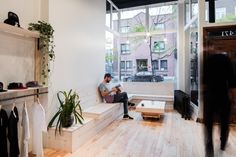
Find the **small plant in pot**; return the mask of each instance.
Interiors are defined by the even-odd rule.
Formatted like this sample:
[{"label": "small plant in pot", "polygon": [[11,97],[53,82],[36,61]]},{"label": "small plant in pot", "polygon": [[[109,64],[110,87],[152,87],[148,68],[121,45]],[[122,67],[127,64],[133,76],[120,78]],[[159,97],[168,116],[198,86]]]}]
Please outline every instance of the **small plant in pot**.
[{"label": "small plant in pot", "polygon": [[75,122],[76,125],[79,121],[80,124],[83,124],[83,120],[82,111],[80,104],[79,95],[75,92],[72,91],[72,88],[69,92],[63,91],[61,91],[57,93],[57,97],[59,101],[60,105],[59,109],[55,114],[51,120],[48,125],[48,128],[52,127],[55,120],[57,120],[56,123],[55,136],[56,134],[56,132],[59,130],[60,135],[61,134],[61,130],[63,127],[65,128],[69,127]]}]

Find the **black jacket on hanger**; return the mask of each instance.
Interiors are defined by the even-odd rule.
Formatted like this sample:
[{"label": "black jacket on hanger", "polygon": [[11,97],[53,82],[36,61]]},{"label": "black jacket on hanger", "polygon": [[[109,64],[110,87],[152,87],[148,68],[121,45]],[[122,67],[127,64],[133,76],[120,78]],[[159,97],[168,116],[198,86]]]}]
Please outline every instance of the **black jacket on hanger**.
[{"label": "black jacket on hanger", "polygon": [[8,117],[6,111],[4,109],[0,109],[0,156],[3,157],[8,157],[7,143],[7,139],[6,130],[8,126]]},{"label": "black jacket on hanger", "polygon": [[19,152],[18,137],[18,129],[17,124],[19,120],[18,112],[16,107],[13,107],[15,108],[11,111],[9,119],[8,133],[8,137],[10,144],[10,157],[17,157],[19,156]]}]

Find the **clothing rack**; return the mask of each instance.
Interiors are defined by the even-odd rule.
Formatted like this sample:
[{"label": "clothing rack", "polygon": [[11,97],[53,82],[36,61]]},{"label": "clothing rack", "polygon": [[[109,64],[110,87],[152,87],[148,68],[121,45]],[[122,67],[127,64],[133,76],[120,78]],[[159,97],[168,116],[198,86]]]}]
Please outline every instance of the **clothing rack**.
[{"label": "clothing rack", "polygon": [[13,100],[21,98],[33,96],[37,96],[38,99],[39,95],[46,94],[48,93],[48,91],[44,92],[39,92],[39,89],[37,89],[37,93],[25,95],[19,96],[8,98],[6,98],[0,99],[0,102],[6,101]]}]

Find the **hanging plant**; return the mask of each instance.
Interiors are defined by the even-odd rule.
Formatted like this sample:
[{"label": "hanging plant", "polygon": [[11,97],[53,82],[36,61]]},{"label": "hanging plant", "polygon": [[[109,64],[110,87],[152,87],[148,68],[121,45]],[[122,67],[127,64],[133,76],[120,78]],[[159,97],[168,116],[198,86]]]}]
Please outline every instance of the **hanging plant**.
[{"label": "hanging plant", "polygon": [[54,35],[53,37],[54,30],[52,26],[50,24],[43,21],[38,21],[38,23],[30,23],[28,29],[32,31],[37,31],[40,33],[39,44],[39,49],[42,54],[42,83],[45,84],[46,84],[46,79],[48,78],[48,74],[49,74],[51,70],[50,71],[49,61],[54,61],[55,57],[54,48],[55,47],[54,42]]}]

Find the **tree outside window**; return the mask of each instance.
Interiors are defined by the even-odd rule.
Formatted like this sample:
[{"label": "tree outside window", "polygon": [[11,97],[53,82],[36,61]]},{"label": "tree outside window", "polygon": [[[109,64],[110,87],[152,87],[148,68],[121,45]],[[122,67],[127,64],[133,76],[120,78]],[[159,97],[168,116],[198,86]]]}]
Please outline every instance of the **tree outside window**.
[{"label": "tree outside window", "polygon": [[164,30],[165,28],[165,27],[164,23],[154,23],[154,30]]},{"label": "tree outside window", "polygon": [[121,26],[127,25],[130,26],[130,32],[145,32],[145,16],[146,12],[145,9],[135,9],[133,10],[127,10],[121,11],[121,20],[120,22]]},{"label": "tree outside window", "polygon": [[154,70],[159,70],[159,64],[158,60],[153,60],[153,61],[152,65]]}]

